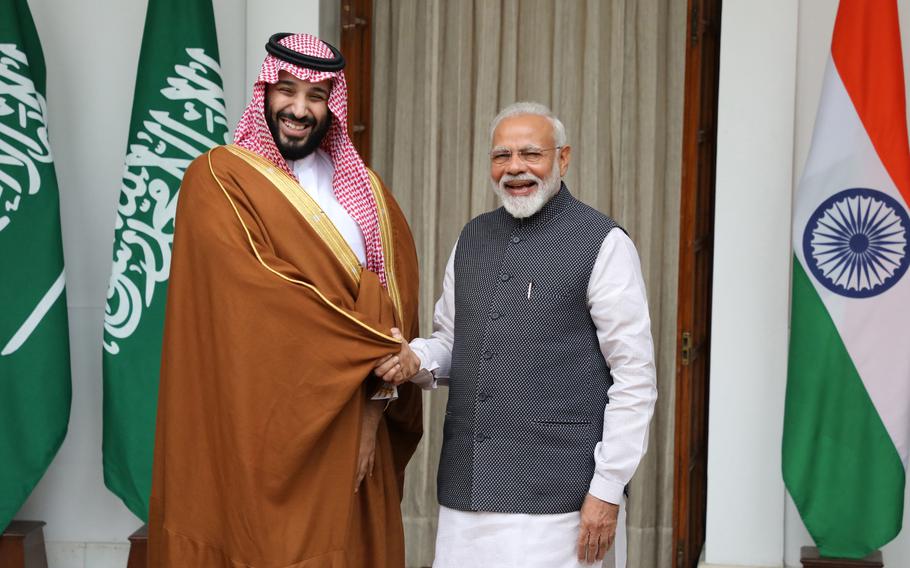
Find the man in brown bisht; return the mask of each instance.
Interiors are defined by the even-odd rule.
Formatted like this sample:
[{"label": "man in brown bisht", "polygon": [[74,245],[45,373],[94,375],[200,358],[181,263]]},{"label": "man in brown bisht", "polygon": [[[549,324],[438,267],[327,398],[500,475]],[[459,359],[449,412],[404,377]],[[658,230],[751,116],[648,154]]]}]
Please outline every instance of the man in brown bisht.
[{"label": "man in brown bisht", "polygon": [[365,165],[348,138],[344,60],[334,48],[309,35],[277,34],[270,39],[251,102],[240,121],[232,145],[214,148],[194,161],[186,171],[179,200],[166,317],[149,522],[149,565],[155,567],[335,568],[402,567],[405,561],[400,506],[404,468],[421,435],[420,393],[409,385],[390,393],[371,373],[376,361],[399,350],[401,341],[416,336],[418,275],[415,248],[406,220],[389,192]]}]

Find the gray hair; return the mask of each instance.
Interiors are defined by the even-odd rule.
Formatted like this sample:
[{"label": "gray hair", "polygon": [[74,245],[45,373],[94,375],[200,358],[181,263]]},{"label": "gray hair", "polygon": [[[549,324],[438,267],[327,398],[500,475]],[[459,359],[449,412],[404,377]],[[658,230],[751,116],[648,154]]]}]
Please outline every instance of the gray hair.
[{"label": "gray hair", "polygon": [[565,127],[558,117],[545,105],[535,102],[523,101],[511,104],[506,107],[492,120],[490,128],[490,140],[492,141],[493,135],[500,122],[506,118],[523,115],[533,115],[542,116],[548,119],[552,123],[554,140],[556,145],[561,147],[566,145],[566,140]]}]

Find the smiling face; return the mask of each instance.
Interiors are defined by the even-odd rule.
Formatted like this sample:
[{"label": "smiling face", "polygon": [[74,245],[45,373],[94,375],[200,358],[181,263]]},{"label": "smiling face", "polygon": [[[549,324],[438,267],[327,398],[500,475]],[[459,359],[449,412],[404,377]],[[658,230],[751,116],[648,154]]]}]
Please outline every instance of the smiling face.
[{"label": "smiling face", "polygon": [[[508,212],[515,217],[520,218],[532,216],[559,190],[562,176],[567,172],[571,148],[567,146],[556,148],[552,123],[545,115],[523,114],[505,118],[498,125],[493,133],[491,156],[491,178],[494,189]],[[510,153],[507,160],[495,159],[496,155]]]},{"label": "smiling face", "polygon": [[328,101],[331,88],[331,80],[314,83],[303,81],[282,69],[277,83],[266,86],[265,115],[268,126],[277,147],[284,158],[288,160],[297,160],[305,157],[317,149],[328,131],[331,124],[332,116],[328,109]]}]

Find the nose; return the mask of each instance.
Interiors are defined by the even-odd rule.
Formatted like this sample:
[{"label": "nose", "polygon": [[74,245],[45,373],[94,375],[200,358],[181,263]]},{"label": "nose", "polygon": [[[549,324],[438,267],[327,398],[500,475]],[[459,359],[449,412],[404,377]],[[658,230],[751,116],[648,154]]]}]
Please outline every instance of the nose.
[{"label": "nose", "polygon": [[518,152],[512,152],[508,162],[505,165],[505,171],[510,174],[515,175],[522,173],[525,171],[526,164],[521,158]]},{"label": "nose", "polygon": [[306,97],[303,95],[301,95],[294,97],[294,98],[289,108],[290,112],[292,112],[295,117],[299,119],[304,117],[309,111],[307,104]]}]

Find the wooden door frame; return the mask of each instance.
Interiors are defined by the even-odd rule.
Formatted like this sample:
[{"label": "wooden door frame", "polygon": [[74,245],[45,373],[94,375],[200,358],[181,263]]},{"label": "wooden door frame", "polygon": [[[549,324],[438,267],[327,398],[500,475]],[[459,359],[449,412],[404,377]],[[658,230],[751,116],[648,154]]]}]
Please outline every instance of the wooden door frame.
[{"label": "wooden door frame", "polygon": [[[711,269],[703,267],[701,288],[696,291],[696,255],[702,254],[713,260],[713,227],[716,160],[716,129],[719,64],[720,15],[722,0],[689,0],[687,10],[686,59],[680,216],[679,285],[678,289],[673,514],[673,547],[675,568],[695,568],[704,543],[707,472],[707,419],[710,369],[709,362],[711,303]],[[699,484],[698,503],[691,502],[693,483]],[[702,294],[701,313],[696,313],[696,294]],[[696,460],[704,460],[702,467],[693,469],[693,453]],[[701,237],[697,236],[699,227],[707,230]],[[710,129],[704,126],[705,117],[712,123]],[[704,373],[700,383],[693,374]],[[701,357],[696,367],[692,362]]]},{"label": "wooden door frame", "polygon": [[365,163],[369,166],[371,158],[372,108],[372,54],[373,0],[338,0],[339,9],[338,22],[340,29],[340,50],[345,57],[347,64],[345,72],[348,88],[348,129],[351,139]]}]

